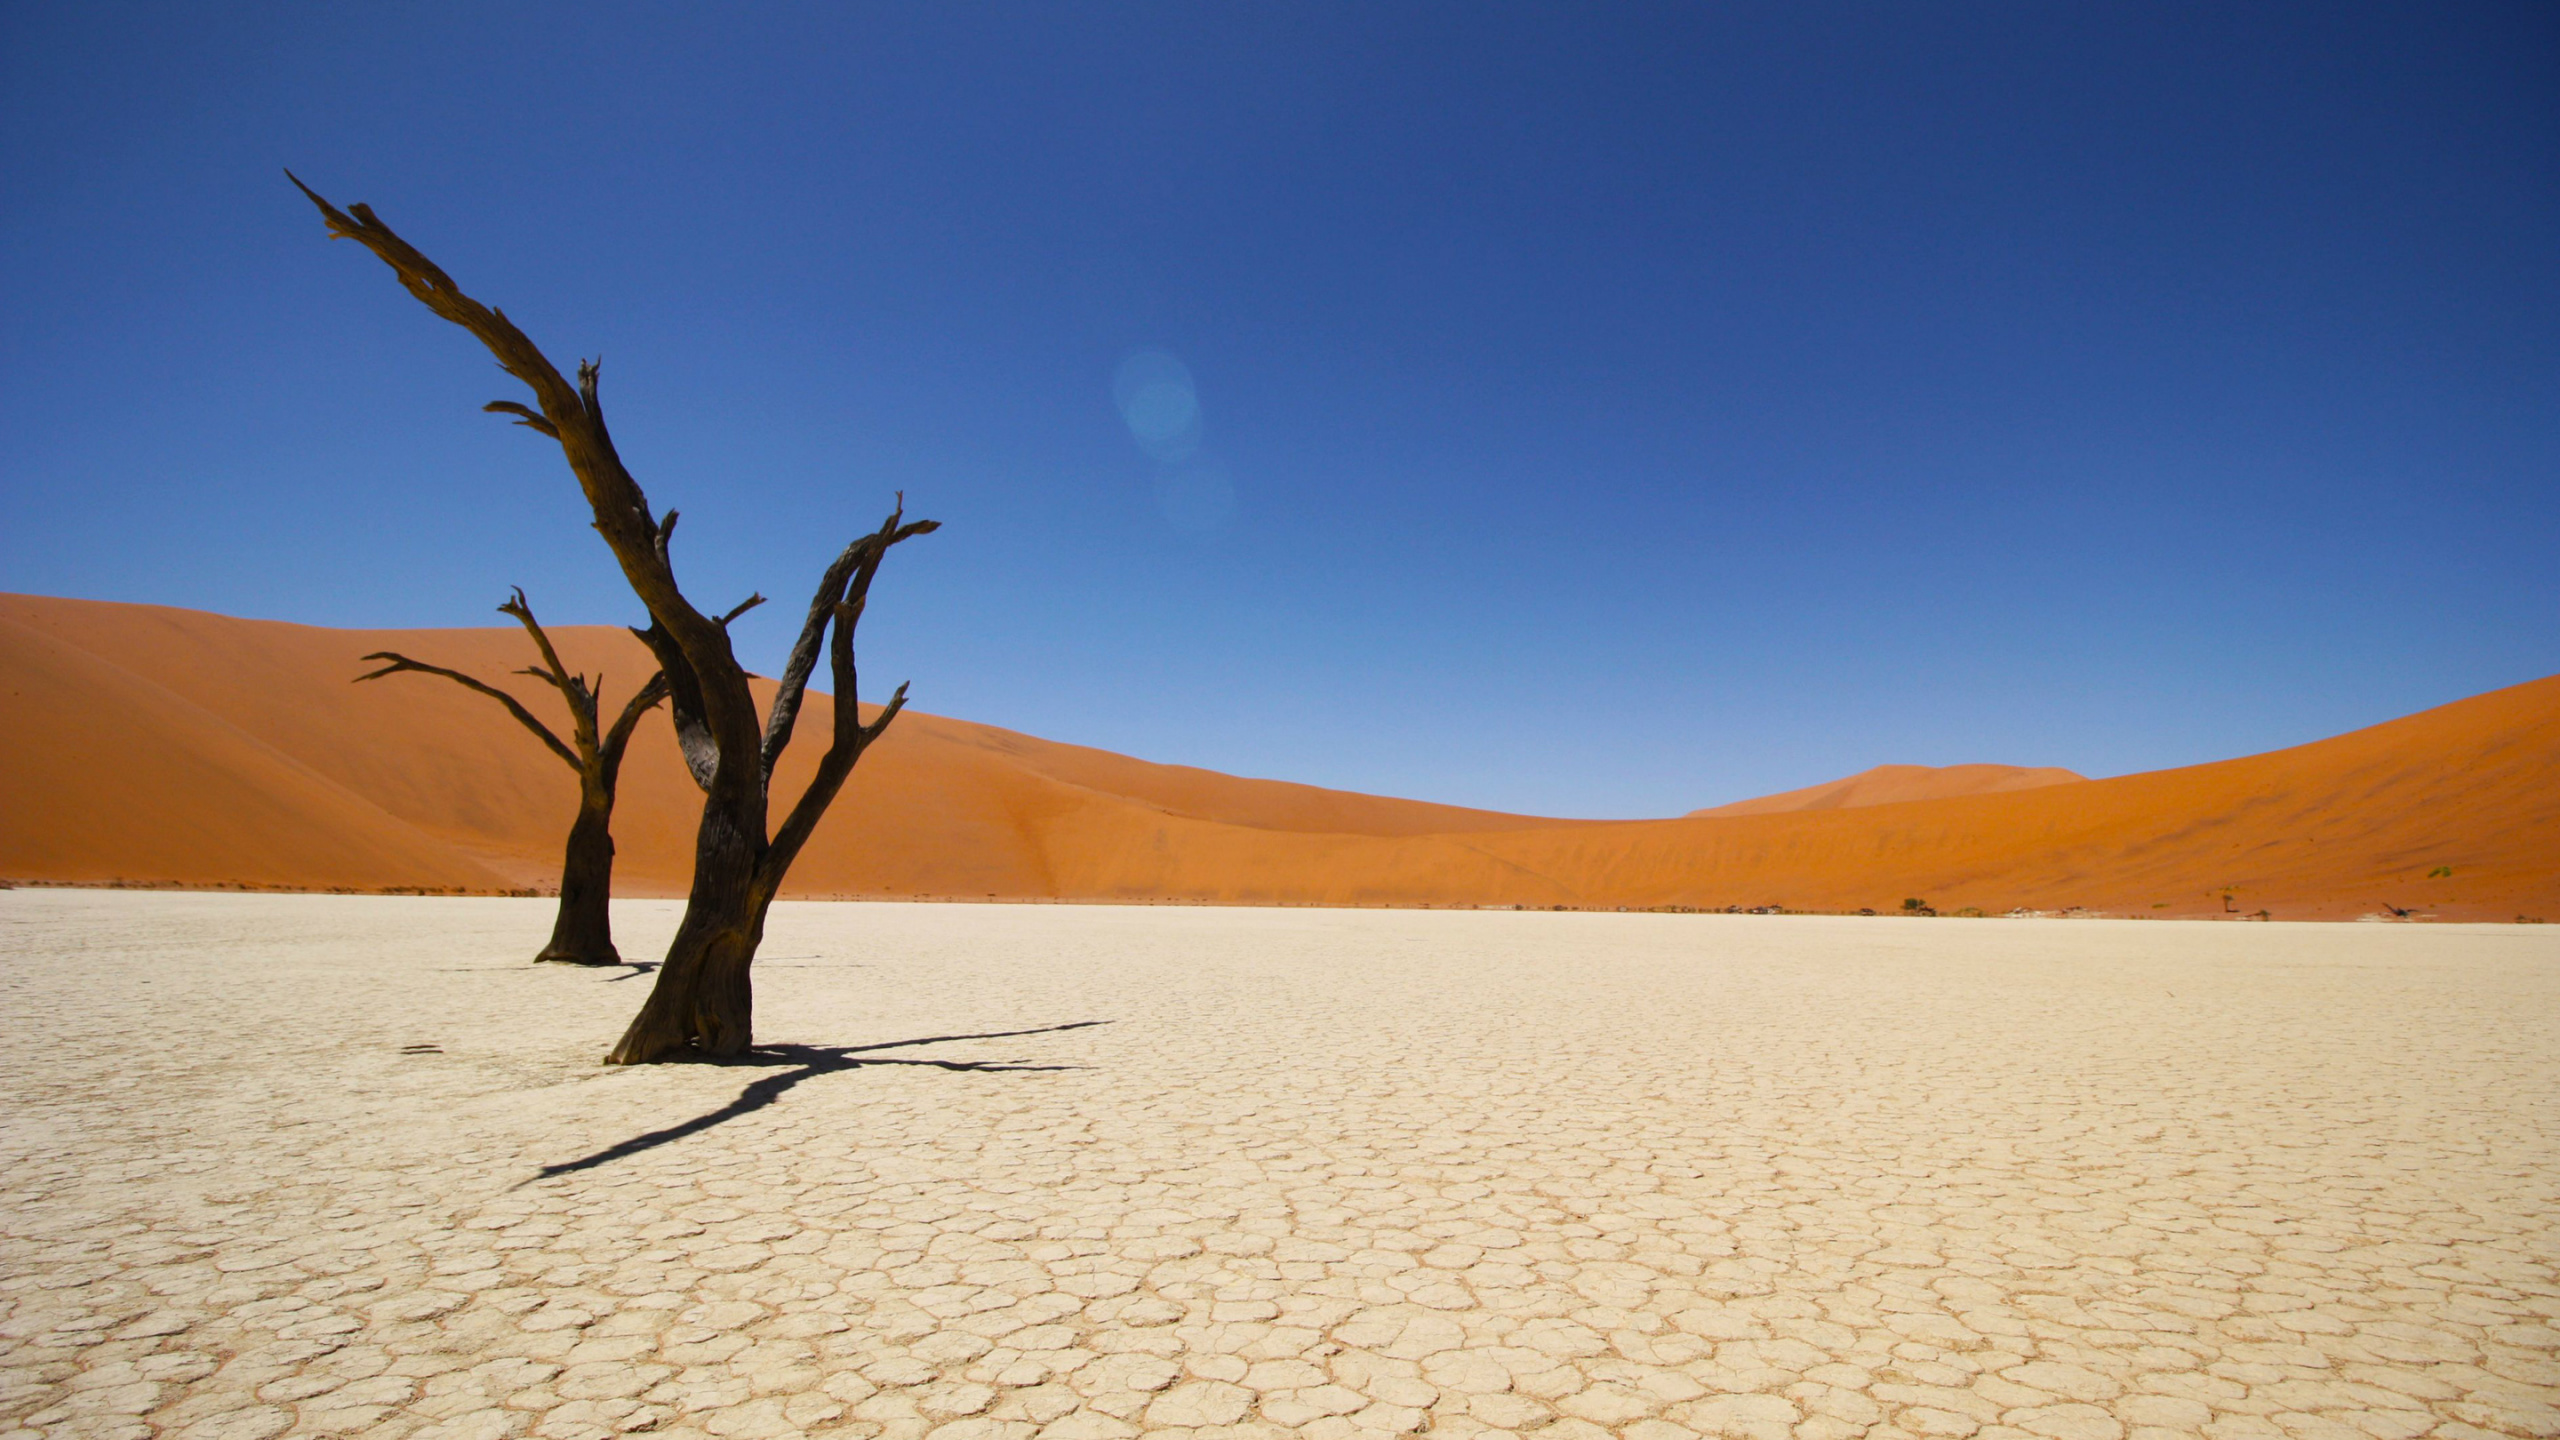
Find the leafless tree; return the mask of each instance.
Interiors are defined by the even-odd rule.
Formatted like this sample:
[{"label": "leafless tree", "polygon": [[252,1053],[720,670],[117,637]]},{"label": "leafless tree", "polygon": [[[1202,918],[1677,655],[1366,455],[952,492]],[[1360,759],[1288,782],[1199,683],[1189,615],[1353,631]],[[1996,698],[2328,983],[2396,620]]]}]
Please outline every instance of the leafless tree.
[{"label": "leafless tree", "polygon": [[523,625],[539,652],[542,666],[518,671],[558,689],[571,715],[571,737],[565,741],[510,694],[469,675],[389,651],[366,654],[364,660],[384,662],[381,668],[358,677],[359,683],[405,672],[440,676],[495,700],[579,776],[580,808],[567,838],[554,932],[536,961],[605,965],[622,963],[612,940],[609,905],[614,849],[610,828],[619,772],[630,738],[644,715],[668,696],[664,671],[654,673],[630,699],[609,729],[600,729],[601,674],[594,680],[569,672],[518,588],[498,609]]},{"label": "leafless tree", "polygon": [[[906,702],[903,683],[868,726],[860,721],[853,636],[877,570],[892,546],[938,528],[937,521],[905,521],[902,502],[876,531],[851,541],[821,576],[770,711],[761,717],[722,618],[703,613],[680,591],[668,550],[678,513],[657,514],[615,450],[600,408],[597,363],[582,361],[575,387],[504,314],[467,296],[449,276],[358,203],[343,212],[295,179],[335,236],[356,240],[389,265],[415,299],[476,337],[533,394],[534,406],[498,400],[485,407],[557,441],[589,504],[594,523],[653,622],[641,635],[661,661],[680,749],[704,797],[688,906],[648,999],[606,1061],[618,1064],[739,1055],[752,1043],[751,967],[771,903],[788,871],[866,748],[884,732]],[[812,779],[777,827],[768,828],[768,792],[776,764],[789,743],[821,647],[827,652],[835,693],[832,733]]]}]

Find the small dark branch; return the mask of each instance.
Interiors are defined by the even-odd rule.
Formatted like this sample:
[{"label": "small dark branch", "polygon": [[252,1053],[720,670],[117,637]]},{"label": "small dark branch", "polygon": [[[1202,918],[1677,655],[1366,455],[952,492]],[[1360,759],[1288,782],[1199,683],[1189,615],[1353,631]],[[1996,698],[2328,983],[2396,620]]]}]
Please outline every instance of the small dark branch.
[{"label": "small dark branch", "polygon": [[908,682],[901,682],[888,702],[881,708],[881,712],[869,725],[862,727],[860,744],[864,749],[877,740],[903,708],[908,695]]},{"label": "small dark branch", "polygon": [[[556,689],[560,689],[566,692],[568,688],[562,677],[546,669],[535,667],[525,667],[509,673],[517,674],[536,679]],[[578,677],[580,683],[583,683],[583,677]]]},{"label": "small dark branch", "polygon": [[401,672],[412,672],[440,676],[497,701],[576,772],[584,773],[581,756],[511,695],[459,671],[420,662],[393,652],[376,652],[362,657],[366,660],[386,662],[381,669],[356,677],[358,683]]},{"label": "small dark branch", "polygon": [[577,747],[581,755],[593,755],[598,742],[597,696],[581,676],[572,678],[531,609],[521,588],[513,587],[510,599],[496,608],[518,620],[536,645],[548,674],[530,669],[524,673],[547,680],[560,691],[571,711]]},{"label": "small dark branch", "polygon": [[601,359],[600,355],[592,359],[581,359],[578,370],[579,391],[589,418],[599,437],[611,444],[600,405],[599,386]]},{"label": "small dark branch", "polygon": [[631,738],[643,717],[668,696],[667,680],[663,670],[654,674],[625,706],[603,739],[599,760],[609,785]]},{"label": "small dark branch", "polygon": [[507,401],[494,401],[483,406],[485,412],[514,414],[519,417],[514,423],[536,430],[546,436],[556,439],[560,436],[557,427],[537,412],[519,403]]},{"label": "small dark branch", "polygon": [[725,628],[729,623],[750,610],[767,602],[760,593],[753,593],[746,599],[718,618],[718,623]]},{"label": "small dark branch", "polygon": [[658,561],[672,573],[672,565],[670,549],[671,536],[678,523],[679,513],[671,508],[657,524],[653,533],[653,548]]}]

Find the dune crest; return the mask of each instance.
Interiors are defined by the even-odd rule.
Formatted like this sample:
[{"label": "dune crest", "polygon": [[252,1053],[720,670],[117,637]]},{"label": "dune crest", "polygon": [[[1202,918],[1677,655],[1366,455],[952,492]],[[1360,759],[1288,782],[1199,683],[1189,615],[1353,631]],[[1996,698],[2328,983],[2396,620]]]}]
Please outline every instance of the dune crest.
[{"label": "dune crest", "polygon": [[[2270,911],[2279,918],[2348,918],[2393,906],[2450,919],[2560,914],[2560,679],[2554,676],[2271,754],[2102,780],[2001,766],[1899,767],[1675,820],[1564,822],[1164,766],[910,709],[864,762],[791,876],[789,895],[1158,900],[1271,904],[1890,909],[1912,895],[1946,910],[2070,909],[2164,916]],[[483,699],[428,680],[351,685],[364,652],[393,648],[494,679],[524,663],[525,639],[515,630],[350,631],[235,618],[164,607],[0,595],[0,878],[64,882],[479,890],[552,884],[575,801],[573,776]],[[616,817],[617,887],[626,894],[682,894],[700,802],[661,719],[634,739]],[[571,668],[604,675],[611,707],[653,668],[639,643],[614,627],[563,627],[552,632]],[[1900,771],[1977,789],[1936,798],[1911,793]],[[784,763],[775,793],[795,796],[815,759]],[[506,682],[538,714],[557,703],[528,679]],[[833,700],[813,693],[801,724],[823,734]]]},{"label": "dune crest", "polygon": [[1888,764],[1814,786],[1747,799],[1688,812],[1687,818],[1749,815],[1850,808],[2021,790],[2082,781],[2088,777],[2060,767],[2023,767],[1994,764],[1963,764],[1940,767]]}]

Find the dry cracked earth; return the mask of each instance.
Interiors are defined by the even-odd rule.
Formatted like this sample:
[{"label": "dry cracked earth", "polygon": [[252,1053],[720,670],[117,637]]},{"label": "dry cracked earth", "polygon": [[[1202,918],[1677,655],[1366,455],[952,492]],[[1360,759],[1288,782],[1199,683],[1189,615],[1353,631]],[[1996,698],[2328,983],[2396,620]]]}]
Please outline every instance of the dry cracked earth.
[{"label": "dry cracked earth", "polygon": [[[756,1063],[607,1070],[596,1064],[650,977],[526,965],[548,922],[542,901],[21,892],[0,894],[0,988],[13,1034],[0,1074],[0,1435],[256,1440],[286,1434],[398,1437],[813,1436],[1106,1440],[1135,1435],[1895,1436],[2464,1436],[2560,1434],[2560,933],[2521,928],[892,905],[786,905],[766,944]],[[654,954],[674,909],[644,902],[620,911],[626,953]]]}]

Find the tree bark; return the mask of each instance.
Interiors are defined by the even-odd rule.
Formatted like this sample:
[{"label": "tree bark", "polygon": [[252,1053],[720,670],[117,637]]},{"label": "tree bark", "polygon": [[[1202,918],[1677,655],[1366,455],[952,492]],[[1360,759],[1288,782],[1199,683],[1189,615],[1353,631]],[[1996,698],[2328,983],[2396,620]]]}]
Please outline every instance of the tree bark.
[{"label": "tree bark", "polygon": [[612,938],[609,903],[615,847],[609,830],[613,800],[611,792],[597,793],[593,787],[582,786],[580,809],[566,842],[554,931],[536,961],[592,965],[618,965],[623,963]]},{"label": "tree bark", "polygon": [[722,1059],[743,1053],[753,1042],[752,960],[760,944],[771,896],[756,894],[754,851],[759,847],[726,810],[707,804],[698,834],[695,870],[684,917],[646,1002],[606,1058],[608,1064],[641,1064],[688,1054]]}]

